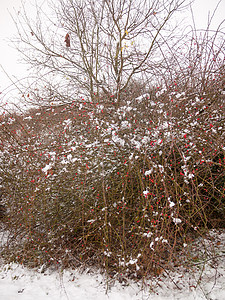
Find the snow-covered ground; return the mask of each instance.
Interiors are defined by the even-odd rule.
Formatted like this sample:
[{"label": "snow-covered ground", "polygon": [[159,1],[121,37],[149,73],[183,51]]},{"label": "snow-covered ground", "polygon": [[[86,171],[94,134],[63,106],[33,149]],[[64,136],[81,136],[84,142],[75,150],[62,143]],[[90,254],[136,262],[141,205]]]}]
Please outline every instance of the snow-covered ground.
[{"label": "snow-covered ground", "polygon": [[[193,262],[195,271],[188,271],[187,265],[170,273],[162,273],[159,278],[153,278],[146,283],[144,289],[141,283],[128,282],[125,284],[113,281],[109,281],[107,286],[105,277],[97,272],[93,272],[87,271],[82,274],[75,270],[67,270],[63,272],[47,270],[44,272],[40,270],[30,270],[20,265],[14,264],[0,265],[0,300],[13,300],[17,299],[28,300],[97,300],[145,300],[149,299],[156,300],[173,299],[198,300],[202,299],[213,300],[221,300],[225,299],[225,230],[211,231],[209,245],[205,244],[205,247],[200,248],[201,241],[196,242],[199,259]],[[207,252],[208,258],[203,261],[201,258],[205,257],[205,252],[211,249],[212,253]]]}]

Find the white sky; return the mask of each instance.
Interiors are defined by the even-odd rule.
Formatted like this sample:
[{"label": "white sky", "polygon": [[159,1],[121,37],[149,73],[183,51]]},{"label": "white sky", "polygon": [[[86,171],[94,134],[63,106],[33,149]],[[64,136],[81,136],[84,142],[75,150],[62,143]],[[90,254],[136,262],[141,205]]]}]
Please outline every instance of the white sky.
[{"label": "white sky", "polygon": [[[21,5],[21,0],[0,0],[0,93],[10,84],[10,82],[7,77],[2,70],[1,67],[2,66],[11,78],[23,78],[26,73],[26,66],[25,66],[18,62],[19,57],[17,51],[11,48],[9,38],[16,34],[16,30],[15,25],[11,18],[10,13],[15,13],[14,10],[18,11]],[[194,15],[197,28],[203,29],[207,26],[208,15],[211,10],[211,14],[219,1],[220,0],[195,0],[193,7]],[[220,22],[225,19],[225,0],[221,0],[220,6],[216,13],[213,24],[214,28],[216,28]],[[1,104],[1,97],[0,102]]]}]

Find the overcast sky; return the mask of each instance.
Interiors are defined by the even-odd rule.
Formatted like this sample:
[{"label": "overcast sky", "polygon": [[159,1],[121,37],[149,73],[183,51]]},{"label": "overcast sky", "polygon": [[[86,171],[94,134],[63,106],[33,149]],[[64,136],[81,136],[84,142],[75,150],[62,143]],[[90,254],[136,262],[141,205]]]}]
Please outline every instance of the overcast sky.
[{"label": "overcast sky", "polygon": [[[21,4],[21,0],[0,0],[0,93],[8,86],[10,82],[7,77],[2,70],[1,67],[2,66],[11,78],[21,78],[25,75],[26,67],[18,62],[18,55],[16,51],[10,47],[10,42],[7,40],[11,37],[16,34],[16,30],[15,25],[9,13],[13,14],[20,9]],[[196,0],[193,6],[194,18],[195,16],[196,27],[200,29],[204,29],[207,24],[208,16],[209,12],[213,12],[219,0]],[[220,22],[224,21],[225,15],[225,0],[221,0],[220,6],[216,13],[213,24],[214,28],[216,28]],[[43,2],[43,0],[36,0],[39,1]],[[1,104],[1,98],[0,101]]]}]

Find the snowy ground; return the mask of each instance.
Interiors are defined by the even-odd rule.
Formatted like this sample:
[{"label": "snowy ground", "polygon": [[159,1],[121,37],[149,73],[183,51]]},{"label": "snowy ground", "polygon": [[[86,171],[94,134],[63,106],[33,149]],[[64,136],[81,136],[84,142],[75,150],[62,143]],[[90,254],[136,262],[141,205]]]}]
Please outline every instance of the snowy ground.
[{"label": "snowy ground", "polygon": [[[88,272],[81,274],[76,271],[68,270],[61,273],[48,270],[43,273],[37,270],[29,270],[22,266],[16,264],[4,265],[0,265],[0,300],[13,300],[17,299],[28,300],[89,300],[151,300],[178,299],[193,300],[191,299],[225,300],[225,231],[212,231],[210,241],[204,247],[200,248],[201,241],[196,242],[198,254],[198,260],[193,261],[195,272],[191,272],[184,268],[170,273],[162,273],[159,279],[153,279],[147,282],[144,290],[141,285],[130,281],[126,286],[117,282],[109,282],[107,291],[106,280],[101,274]],[[210,248],[213,253],[208,253]],[[207,258],[204,258],[207,250]],[[212,248],[212,242],[215,247]]]}]

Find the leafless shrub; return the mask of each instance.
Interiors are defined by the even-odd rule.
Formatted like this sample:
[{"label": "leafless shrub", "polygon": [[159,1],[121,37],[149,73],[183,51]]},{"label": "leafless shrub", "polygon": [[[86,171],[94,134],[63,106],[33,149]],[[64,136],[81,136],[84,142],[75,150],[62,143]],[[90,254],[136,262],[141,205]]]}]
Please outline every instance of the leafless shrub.
[{"label": "leafless shrub", "polygon": [[[123,65],[128,59],[120,48],[122,41],[130,36],[123,29],[136,33],[137,26],[118,27],[117,13],[111,14],[112,3],[105,1],[107,14],[105,18],[101,6],[94,7],[90,1],[87,7],[94,18],[97,14],[95,9],[100,9],[100,20],[91,19],[102,34],[112,34],[107,55],[99,49],[92,58],[93,66],[83,71],[89,79],[87,89],[89,96],[72,97],[69,91],[59,85],[57,90],[51,85],[42,86],[42,93],[46,95],[48,106],[36,89],[23,97],[41,105],[21,114],[6,114],[2,117],[0,134],[1,162],[0,174],[3,203],[7,209],[7,219],[3,222],[14,238],[2,254],[5,258],[35,266],[56,264],[63,267],[94,266],[103,267],[110,276],[129,276],[135,278],[144,278],[150,274],[158,274],[171,267],[172,263],[176,265],[182,264],[179,254],[184,251],[194,236],[204,235],[208,229],[224,225],[224,184],[225,180],[224,157],[224,64],[223,41],[217,42],[219,31],[211,38],[206,32],[203,39],[192,32],[191,39],[187,37],[188,51],[180,53],[169,52],[165,64],[158,64],[157,86],[130,76],[136,67],[132,63],[128,73],[123,76],[115,71],[117,64]],[[71,12],[81,21],[74,32],[70,29],[71,45],[61,54],[51,40],[40,39],[46,60],[38,56],[31,62],[38,66],[50,68],[54,65],[53,71],[59,71],[55,64],[59,57],[77,68],[85,65],[86,58],[82,50],[78,61],[69,60],[69,55],[92,42],[85,51],[93,51],[93,47],[101,45],[97,31],[92,36],[79,32],[87,15],[78,14],[76,9],[83,10],[71,1],[71,6],[62,6],[66,11],[64,23]],[[133,60],[147,77],[148,73],[143,65],[151,63],[143,53]],[[23,42],[32,45],[33,36],[39,41],[40,27],[35,31],[28,22],[33,35],[22,36]],[[114,31],[108,32],[110,27],[102,28],[111,18],[120,39],[118,48],[114,41]],[[97,59],[106,59],[112,73],[102,71],[98,73]],[[68,65],[61,64],[63,74],[68,74],[71,83],[73,74]],[[160,43],[154,44],[161,23],[153,36],[149,54],[156,45],[160,50]],[[109,76],[112,81],[99,84],[100,76]],[[73,39],[81,38],[78,49],[73,49]],[[132,1],[130,1],[122,20],[130,12]],[[77,77],[72,88],[79,88]],[[23,244],[23,248],[17,248],[16,240]],[[120,57],[114,56],[119,47]],[[87,71],[96,70],[95,75]],[[179,62],[173,69],[174,61]],[[142,33],[144,23],[140,23]],[[69,32],[70,24],[65,29]],[[85,28],[87,34],[91,29]],[[71,22],[77,18],[70,18]]]}]

